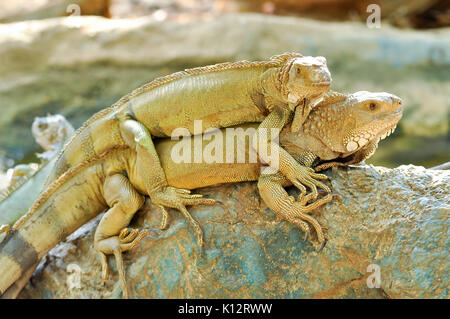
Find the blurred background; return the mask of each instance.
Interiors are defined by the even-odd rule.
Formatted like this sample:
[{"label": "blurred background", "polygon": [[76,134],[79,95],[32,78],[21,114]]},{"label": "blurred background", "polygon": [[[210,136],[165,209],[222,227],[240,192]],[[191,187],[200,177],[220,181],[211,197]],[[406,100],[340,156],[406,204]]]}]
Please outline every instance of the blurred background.
[{"label": "blurred background", "polygon": [[31,124],[36,116],[61,113],[77,128],[95,112],[110,105],[135,88],[157,77],[187,68],[227,61],[266,59],[275,54],[294,51],[307,55],[322,55],[326,57],[333,77],[332,89],[346,94],[360,90],[385,91],[401,96],[405,102],[404,115],[394,134],[381,142],[378,151],[368,162],[389,167],[408,164],[430,167],[450,161],[450,104],[448,96],[450,89],[450,1],[438,0],[269,0],[5,0],[0,1],[0,172],[20,163],[38,162],[34,154],[40,150],[31,133]]}]

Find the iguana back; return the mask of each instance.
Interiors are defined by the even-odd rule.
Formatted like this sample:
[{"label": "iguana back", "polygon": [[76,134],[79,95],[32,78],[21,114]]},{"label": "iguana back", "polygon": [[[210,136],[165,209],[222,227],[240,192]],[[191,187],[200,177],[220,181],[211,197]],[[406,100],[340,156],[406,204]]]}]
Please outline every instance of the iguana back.
[{"label": "iguana back", "polygon": [[[56,164],[46,183],[46,187],[71,167],[75,166],[92,157],[102,153],[112,147],[126,144],[120,133],[119,123],[121,118],[128,116],[136,118],[148,128],[153,137],[168,137],[174,127],[188,127],[192,131],[192,119],[202,119],[212,127],[225,127],[245,122],[263,121],[263,112],[255,104],[261,103],[259,95],[246,95],[253,92],[255,86],[259,85],[259,77],[266,69],[283,66],[286,61],[295,57],[302,57],[297,53],[287,53],[273,57],[268,61],[251,62],[247,61],[221,63],[214,65],[189,69],[158,78],[142,86],[123,97],[110,107],[95,114],[78,129],[73,137],[65,146],[58,156]],[[218,80],[223,72],[229,72],[226,77],[229,91],[224,93],[228,99],[217,107],[226,107],[231,115],[226,117],[232,120],[225,121],[218,113],[213,104],[218,103],[213,94],[220,94],[222,84]],[[168,103],[175,101],[181,102],[176,104],[184,109],[180,112],[169,107]],[[202,116],[194,117],[189,110],[194,110],[200,112]],[[191,86],[189,93],[179,94],[189,86]],[[248,105],[249,110],[243,110],[242,105]],[[241,96],[232,92],[244,92]],[[193,92],[197,92],[197,96],[193,97]],[[187,96],[192,101],[186,101]],[[203,130],[209,128],[204,125]],[[191,105],[198,102],[200,105]]]}]

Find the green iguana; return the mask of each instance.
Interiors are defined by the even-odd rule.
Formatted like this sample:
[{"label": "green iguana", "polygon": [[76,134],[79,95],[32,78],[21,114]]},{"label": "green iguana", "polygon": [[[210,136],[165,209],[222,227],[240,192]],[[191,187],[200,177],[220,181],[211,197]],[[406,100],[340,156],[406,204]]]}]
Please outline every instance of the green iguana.
[{"label": "green iguana", "polygon": [[33,122],[32,127],[32,134],[36,141],[46,152],[36,154],[42,162],[33,166],[29,164],[23,164],[15,166],[11,175],[11,181],[8,187],[4,190],[0,192],[0,242],[2,238],[1,232],[6,230],[16,222],[31,206],[38,197],[43,185],[56,161],[56,155],[63,146],[65,141],[71,137],[75,132],[70,123],[66,120],[64,116],[58,114],[56,115],[48,115],[45,117],[36,117]]},{"label": "green iguana", "polygon": [[[127,293],[122,253],[136,246],[147,235],[147,230],[134,230],[126,228],[135,212],[143,205],[146,192],[145,182],[138,166],[138,154],[131,148],[125,145],[119,145],[67,171],[44,191],[26,215],[17,222],[0,246],[0,293],[7,297],[15,296],[31,275],[39,260],[53,247],[82,225],[107,209],[95,232],[94,247],[101,257],[103,280],[108,276],[107,254],[114,254],[116,261],[124,297]],[[305,167],[314,167],[318,170],[338,165],[358,164],[373,153],[379,141],[393,131],[402,114],[402,99],[387,93],[358,92],[347,96],[331,92],[310,114],[301,128],[295,134],[287,126],[280,134],[280,143]],[[170,186],[186,189],[193,189],[216,184],[257,180],[260,195],[269,207],[280,217],[296,225],[308,234],[311,226],[315,229],[321,248],[326,240],[321,227],[308,212],[333,199],[330,194],[309,203],[314,197],[312,192],[305,196],[301,194],[297,201],[283,189],[292,183],[279,172],[274,174],[261,174],[261,163],[174,163],[172,153],[180,141],[163,139],[156,142],[156,150]],[[198,224],[189,214],[183,205],[214,204],[214,200],[191,194],[186,190],[177,190],[183,201],[178,208],[194,226],[200,246],[202,242],[201,230]],[[249,153],[252,136],[247,136],[245,148]],[[246,128],[257,127],[258,123],[241,126]],[[222,135],[226,140],[227,130],[222,129]]]},{"label": "green iguana", "polygon": [[[97,113],[78,130],[59,155],[55,168],[50,175],[47,186],[69,169],[92,159],[112,148],[123,146],[129,146],[137,152],[137,166],[143,177],[146,192],[154,203],[158,205],[167,217],[166,207],[179,209],[184,208],[183,201],[187,198],[197,198],[197,195],[186,195],[185,190],[179,190],[168,184],[154,146],[153,137],[170,137],[175,129],[183,127],[191,134],[199,134],[211,128],[221,128],[251,122],[261,122],[260,128],[272,128],[281,130],[292,117],[293,131],[298,129],[309,112],[320,99],[323,94],[329,91],[331,79],[324,57],[303,56],[297,53],[288,53],[272,57],[269,61],[254,62],[244,61],[218,64],[190,69],[159,78],[139,88],[122,98],[111,107]],[[317,197],[317,186],[329,191],[328,187],[316,179],[327,179],[323,175],[315,173],[297,163],[287,152],[280,148],[279,171],[305,194],[307,185]],[[203,121],[199,132],[195,130],[193,121]],[[269,164],[271,160],[263,154],[258,154]],[[278,144],[272,143],[274,148],[278,149]],[[254,146],[259,136],[255,136]]]},{"label": "green iguana", "polygon": [[36,154],[38,158],[42,158],[44,161],[48,161],[54,157],[62,148],[67,140],[74,135],[75,131],[71,124],[67,120],[64,116],[57,114],[53,115],[47,114],[47,117],[36,117],[32,124],[32,132],[36,141],[46,152]]}]

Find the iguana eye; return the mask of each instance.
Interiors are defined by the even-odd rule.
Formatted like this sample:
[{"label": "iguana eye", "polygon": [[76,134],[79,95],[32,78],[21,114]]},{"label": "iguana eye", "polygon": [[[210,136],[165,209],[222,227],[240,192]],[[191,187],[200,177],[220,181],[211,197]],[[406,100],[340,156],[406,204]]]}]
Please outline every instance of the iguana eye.
[{"label": "iguana eye", "polygon": [[370,110],[375,110],[376,106],[376,104],[374,103],[370,103],[369,106]]}]

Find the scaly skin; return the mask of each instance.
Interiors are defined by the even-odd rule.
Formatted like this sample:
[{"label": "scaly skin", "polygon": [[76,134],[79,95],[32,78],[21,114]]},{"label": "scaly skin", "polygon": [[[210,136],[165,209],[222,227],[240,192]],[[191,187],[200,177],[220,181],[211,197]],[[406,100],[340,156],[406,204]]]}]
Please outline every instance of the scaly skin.
[{"label": "scaly skin", "polygon": [[[342,166],[360,163],[374,153],[379,141],[389,135],[395,128],[402,115],[402,100],[394,95],[382,92],[376,93],[361,91],[347,96],[333,92],[325,96],[323,101],[312,111],[301,129],[294,134],[288,125],[280,134],[280,143],[294,158],[306,168],[315,167],[316,171],[335,166]],[[166,140],[158,142],[156,148],[168,180],[169,184],[179,188],[193,189],[228,182],[248,181],[259,180],[259,185],[270,184],[268,192],[262,192],[260,187],[260,194],[268,206],[278,215],[282,218],[294,222],[295,218],[289,216],[282,212],[290,211],[294,202],[294,198],[290,198],[281,186],[291,185],[290,181],[279,172],[275,174],[261,175],[260,167],[251,163],[225,163],[225,157],[222,164],[206,163],[175,163],[171,153],[178,141]],[[309,195],[300,194],[300,204],[296,203],[296,210],[306,213],[314,209],[303,207],[308,201],[317,198],[312,191]],[[318,237],[319,242],[322,246],[325,241],[322,230],[309,216],[306,220],[313,225]],[[359,139],[360,146],[348,152],[348,144]],[[223,134],[223,145],[226,145],[226,134]],[[360,136],[369,138],[367,142],[361,140]],[[256,127],[256,124],[244,127]],[[249,150],[246,144],[244,150]],[[299,215],[299,219],[305,219]],[[304,231],[307,227],[301,227]],[[276,192],[277,196],[272,195]]]},{"label": "scaly skin", "polygon": [[[28,214],[16,223],[8,237],[0,245],[0,292],[8,297],[13,295],[7,289],[19,279],[22,286],[38,261],[53,247],[76,229],[104,210],[108,209],[96,229],[94,246],[101,257],[103,280],[108,274],[106,255],[114,254],[118,268],[124,296],[128,296],[121,253],[135,247],[146,235],[147,231],[131,230],[126,228],[134,214],[143,205],[146,188],[144,178],[140,173],[138,153],[126,146],[119,146],[68,171],[47,189],[35,203]],[[333,163],[344,164],[361,160],[371,152],[366,152],[366,145],[375,145],[393,129],[401,116],[402,108],[400,98],[384,93],[358,92],[348,97],[333,93],[313,111],[299,131],[293,134],[288,126],[281,133],[280,141],[300,163],[309,169],[314,166]],[[280,218],[287,220],[301,228],[307,237],[310,231],[309,223],[314,227],[322,249],[325,239],[321,226],[307,213],[331,200],[331,194],[308,204],[314,197],[312,193],[299,197],[298,202],[283,189],[292,183],[281,174],[260,174],[262,163],[174,163],[172,152],[179,142],[167,139],[158,141],[156,148],[169,184],[179,188],[192,189],[222,183],[258,180],[259,191],[264,201]],[[183,205],[214,204],[214,200],[189,196],[189,191],[180,191]],[[366,144],[362,143],[352,151],[348,151],[348,144],[367,132],[372,136]],[[185,209],[180,208],[196,231],[200,247],[202,240],[201,229]],[[322,114],[330,115],[336,112],[344,114],[343,120],[323,119]],[[306,148],[318,149],[325,156],[324,160]],[[245,139],[248,152],[252,136]],[[17,293],[21,286],[11,287]],[[246,129],[258,124],[241,126]],[[222,130],[223,137],[226,141],[226,131]],[[193,148],[192,137],[185,137],[190,141]],[[321,130],[319,123],[325,124]]]},{"label": "scaly skin", "polygon": [[[298,128],[309,112],[329,89],[331,78],[324,57],[305,57],[293,52],[273,57],[269,61],[225,63],[182,71],[153,81],[127,95],[110,108],[98,113],[85,123],[63,150],[49,179],[47,185],[70,168],[80,164],[113,147],[126,145],[136,150],[138,157],[138,166],[144,178],[146,193],[166,213],[165,206],[183,210],[182,200],[187,197],[168,184],[155,149],[152,137],[169,137],[176,128],[187,128],[183,134],[194,134],[194,119],[203,122],[198,134],[210,128],[221,128],[251,122],[261,122],[260,128],[277,128],[281,130],[288,122],[294,113],[294,120]],[[284,150],[280,149],[280,172],[305,193],[304,183],[310,186],[316,195],[318,186],[328,190],[327,186],[316,179],[326,179],[321,175],[312,173],[300,165]],[[253,146],[255,146],[259,136],[255,136]],[[268,161],[264,154],[260,154],[264,161]],[[196,194],[189,197],[196,198]]]}]

